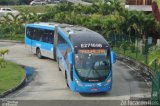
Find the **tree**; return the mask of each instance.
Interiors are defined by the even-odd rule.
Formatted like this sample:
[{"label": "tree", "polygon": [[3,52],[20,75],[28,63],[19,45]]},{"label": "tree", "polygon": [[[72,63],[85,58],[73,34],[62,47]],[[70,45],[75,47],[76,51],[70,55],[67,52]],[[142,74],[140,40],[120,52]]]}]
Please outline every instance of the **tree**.
[{"label": "tree", "polygon": [[3,20],[0,22],[4,25],[9,25],[8,28],[10,34],[10,38],[13,39],[13,36],[17,34],[17,32],[21,31],[22,29],[22,24],[23,20],[21,19],[21,15],[20,14],[14,15],[11,13],[9,13],[3,16]]}]

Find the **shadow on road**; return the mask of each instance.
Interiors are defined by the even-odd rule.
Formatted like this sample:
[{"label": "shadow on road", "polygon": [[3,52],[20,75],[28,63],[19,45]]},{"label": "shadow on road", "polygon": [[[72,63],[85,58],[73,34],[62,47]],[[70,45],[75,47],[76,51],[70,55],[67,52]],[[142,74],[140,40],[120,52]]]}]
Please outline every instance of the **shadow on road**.
[{"label": "shadow on road", "polygon": [[97,93],[80,93],[81,96],[86,97],[105,97],[109,95],[109,93],[101,92]]}]

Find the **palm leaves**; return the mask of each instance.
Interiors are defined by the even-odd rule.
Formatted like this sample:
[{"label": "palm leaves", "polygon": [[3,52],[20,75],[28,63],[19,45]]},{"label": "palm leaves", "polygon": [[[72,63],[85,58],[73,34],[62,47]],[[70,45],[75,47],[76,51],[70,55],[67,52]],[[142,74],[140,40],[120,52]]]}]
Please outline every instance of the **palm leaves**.
[{"label": "palm leaves", "polygon": [[156,64],[160,67],[160,49],[158,49],[153,51],[152,51],[149,56],[149,65],[152,65],[156,60]]},{"label": "palm leaves", "polygon": [[10,39],[14,39],[12,38],[18,33],[23,31],[20,30],[23,30],[22,23],[23,25],[23,19],[21,18],[21,14],[17,14],[15,15],[11,13],[7,13],[9,14],[4,15],[2,20],[1,21],[2,25],[6,26],[7,24],[7,27],[6,27],[8,30],[9,36],[10,34]]},{"label": "palm leaves", "polygon": [[[24,32],[24,26],[27,22],[28,23],[38,22],[42,20],[42,15],[36,14],[38,13],[33,13],[27,10],[25,11],[21,12],[23,13],[18,14],[14,15],[16,14],[9,13],[3,16],[3,17],[0,21],[0,32],[4,34],[3,35],[6,34],[5,36],[8,38],[10,38],[12,41],[12,39],[17,37],[15,36],[18,34],[20,34]],[[2,36],[2,34],[0,35]]]}]

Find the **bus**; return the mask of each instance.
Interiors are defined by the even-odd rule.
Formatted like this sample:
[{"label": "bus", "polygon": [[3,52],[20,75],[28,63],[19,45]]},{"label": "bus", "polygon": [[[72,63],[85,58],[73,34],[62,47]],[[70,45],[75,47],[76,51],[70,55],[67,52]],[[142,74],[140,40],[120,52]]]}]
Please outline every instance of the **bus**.
[{"label": "bus", "polygon": [[60,70],[63,74],[66,82],[67,87],[69,87],[72,91],[76,92],[85,93],[108,92],[112,89],[112,66],[116,61],[116,54],[113,52],[111,50],[108,43],[103,36],[98,33],[84,27],[72,25],[65,24],[47,23],[34,23],[32,24],[27,24],[26,26],[25,37],[25,43],[27,48],[32,52],[37,55],[38,58],[47,57],[53,59],[57,61],[59,72]]}]

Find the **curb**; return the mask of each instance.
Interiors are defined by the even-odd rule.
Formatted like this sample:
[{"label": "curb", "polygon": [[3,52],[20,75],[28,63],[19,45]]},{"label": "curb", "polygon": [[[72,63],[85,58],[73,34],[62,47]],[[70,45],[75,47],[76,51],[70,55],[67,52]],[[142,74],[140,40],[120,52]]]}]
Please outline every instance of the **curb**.
[{"label": "curb", "polygon": [[25,43],[22,41],[10,40],[0,40],[0,42],[4,42],[17,43]]},{"label": "curb", "polygon": [[144,64],[131,58],[127,57],[125,57],[118,55],[117,58],[118,60],[126,64],[127,64],[127,66],[132,68],[133,70],[134,71],[140,75],[146,83],[148,87],[151,87],[152,86],[150,82],[148,81],[146,77],[150,76],[150,79],[148,80],[152,80],[154,78],[155,74],[152,69],[147,66]]},{"label": "curb", "polygon": [[[26,71],[25,73],[25,77],[24,78],[16,87],[12,88],[9,90],[1,94],[0,93],[0,98],[2,98],[11,93],[15,91],[20,88],[25,84],[27,76]],[[25,70],[24,69],[24,71],[25,71]]]}]

